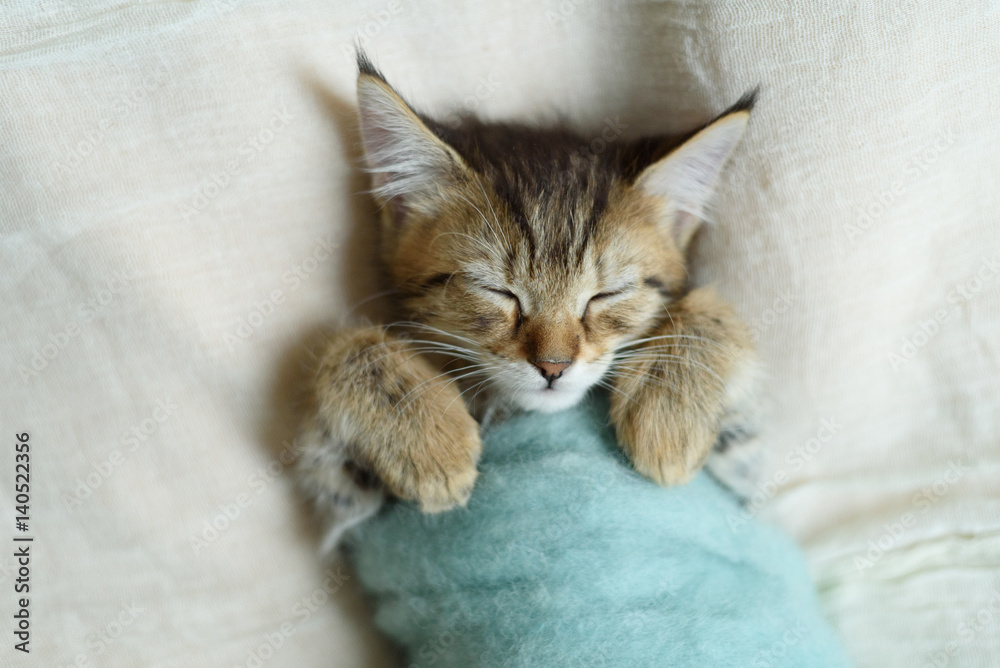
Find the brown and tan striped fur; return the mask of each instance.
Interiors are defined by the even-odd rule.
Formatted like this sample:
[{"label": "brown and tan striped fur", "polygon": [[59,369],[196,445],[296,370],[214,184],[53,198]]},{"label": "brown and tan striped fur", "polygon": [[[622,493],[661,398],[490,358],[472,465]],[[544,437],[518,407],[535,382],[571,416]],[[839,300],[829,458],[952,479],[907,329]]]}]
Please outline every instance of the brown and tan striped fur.
[{"label": "brown and tan striped fur", "polygon": [[721,168],[742,135],[753,99],[751,95],[684,142],[665,136],[618,142],[597,154],[580,135],[564,130],[465,121],[447,126],[415,113],[362,55],[358,83],[362,131],[375,196],[382,206],[382,261],[388,283],[397,296],[399,323],[344,330],[328,341],[315,382],[316,412],[300,438],[300,478],[308,491],[340,528],[371,514],[385,494],[419,502],[430,513],[465,503],[474,485],[480,448],[478,418],[509,410],[555,411],[574,405],[595,386],[610,391],[613,422],[621,445],[638,471],[663,485],[685,483],[702,466],[716,441],[744,432],[755,403],[753,383],[754,356],[748,330],[712,290],[688,285],[685,254]]}]

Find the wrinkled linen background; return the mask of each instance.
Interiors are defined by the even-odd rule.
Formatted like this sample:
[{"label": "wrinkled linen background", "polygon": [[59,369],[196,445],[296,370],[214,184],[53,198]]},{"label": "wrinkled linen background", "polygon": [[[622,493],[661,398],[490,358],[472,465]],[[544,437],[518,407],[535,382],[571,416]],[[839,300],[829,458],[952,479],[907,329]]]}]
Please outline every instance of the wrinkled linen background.
[{"label": "wrinkled linen background", "polygon": [[[564,120],[600,143],[645,132],[682,131],[705,121],[759,82],[763,89],[747,135],[724,178],[712,217],[696,248],[698,282],[714,282],[752,325],[769,368],[773,415],[766,428],[767,472],[751,513],[787,527],[806,550],[827,613],[859,666],[989,666],[1000,656],[1000,181],[1000,17],[995,3],[879,3],[502,1],[471,5],[439,1],[91,2],[8,2],[0,11],[0,252],[3,459],[1,537],[13,533],[13,434],[27,431],[32,445],[32,653],[13,666],[389,666],[394,657],[374,631],[349,571],[317,561],[314,531],[281,468],[294,433],[307,349],[323,328],[346,320],[351,307],[380,289],[372,273],[373,211],[358,164],[352,43],[362,42],[410,102],[433,114],[473,111],[492,119]],[[2,615],[14,614],[12,549],[0,550]],[[0,657],[15,654],[6,630]]]}]

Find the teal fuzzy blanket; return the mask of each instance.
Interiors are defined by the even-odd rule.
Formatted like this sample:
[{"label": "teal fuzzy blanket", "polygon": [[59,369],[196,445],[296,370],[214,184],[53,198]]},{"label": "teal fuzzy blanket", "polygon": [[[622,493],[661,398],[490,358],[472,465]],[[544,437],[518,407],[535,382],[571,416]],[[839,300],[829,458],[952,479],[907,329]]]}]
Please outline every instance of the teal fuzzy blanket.
[{"label": "teal fuzzy blanket", "polygon": [[393,503],[349,535],[347,549],[361,583],[374,598],[377,625],[407,651],[407,666],[468,668],[491,667],[770,667],[807,668],[849,665],[832,631],[822,620],[805,562],[795,545],[775,529],[752,521],[731,529],[729,519],[740,516],[738,502],[703,472],[683,488],[662,488],[636,474],[618,448],[607,420],[607,404],[601,397],[557,415],[526,414],[512,418],[485,435],[481,472],[467,508],[426,516],[409,504]]}]

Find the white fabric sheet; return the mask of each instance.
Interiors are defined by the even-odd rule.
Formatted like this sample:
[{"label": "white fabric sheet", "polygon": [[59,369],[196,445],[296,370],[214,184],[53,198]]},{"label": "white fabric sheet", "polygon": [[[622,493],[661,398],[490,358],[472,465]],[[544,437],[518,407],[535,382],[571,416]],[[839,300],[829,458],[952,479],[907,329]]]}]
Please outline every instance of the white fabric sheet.
[{"label": "white fabric sheet", "polygon": [[[466,4],[432,1],[100,2],[42,0],[7,3],[0,11],[0,359],[7,370],[0,405],[6,442],[0,478],[0,540],[14,536],[13,433],[29,432],[32,449],[32,653],[17,656],[9,633],[0,648],[4,666],[379,666],[393,663],[346,571],[325,574],[314,553],[315,537],[280,465],[294,428],[308,342],[372,292],[372,208],[359,173],[351,46],[360,41],[412,102],[431,112],[475,111],[491,119],[564,119],[593,137],[683,130],[705,121],[759,82],[763,89],[745,142],[734,157],[697,250],[699,281],[716,283],[753,325],[769,369],[774,411],[765,433],[769,466],[753,514],[784,525],[806,548],[828,614],[859,666],[996,666],[1000,650],[1000,13],[996,3],[878,3],[508,1]],[[14,614],[12,550],[0,550],[0,615]]]}]

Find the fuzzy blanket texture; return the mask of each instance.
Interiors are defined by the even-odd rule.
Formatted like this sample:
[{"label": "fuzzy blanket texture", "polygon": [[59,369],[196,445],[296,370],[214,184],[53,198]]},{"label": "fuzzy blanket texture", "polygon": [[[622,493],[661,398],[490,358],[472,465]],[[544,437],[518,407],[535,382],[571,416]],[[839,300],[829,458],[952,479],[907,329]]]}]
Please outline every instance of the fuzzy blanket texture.
[{"label": "fuzzy blanket texture", "polygon": [[[876,2],[507,0],[464,4],[438,0],[9,0],[0,11],[0,362],[7,373],[0,394],[0,421],[9,443],[0,456],[0,538],[14,533],[14,433],[30,432],[32,451],[32,654],[14,664],[12,643],[0,644],[0,664],[51,666],[366,668],[396,665],[348,568],[321,564],[305,510],[282,471],[299,418],[295,398],[310,372],[307,350],[321,330],[372,310],[359,303],[380,290],[374,272],[374,210],[359,163],[353,46],[361,42],[401,92],[427,113],[475,112],[486,118],[538,122],[560,118],[592,138],[594,150],[620,136],[687,130],[708,120],[758,83],[762,92],[746,135],[728,167],[694,255],[694,282],[714,284],[752,327],[766,365],[774,409],[763,433],[768,460],[761,488],[745,515],[781,525],[803,547],[826,615],[857,665],[866,668],[991,668],[1000,654],[1000,138],[1000,7],[995,3]],[[14,614],[14,551],[0,551],[0,613]]]},{"label": "fuzzy blanket texture", "polygon": [[375,598],[377,625],[407,650],[409,668],[510,668],[576,666],[701,668],[705,666],[761,668],[843,668],[849,665],[835,635],[822,618],[806,563],[795,544],[771,526],[741,520],[736,500],[704,472],[684,487],[662,488],[635,473],[617,446],[603,396],[556,415],[527,414],[513,418],[486,434],[479,479],[467,507],[429,516],[410,503],[393,503],[349,535],[350,555],[362,585]]}]

